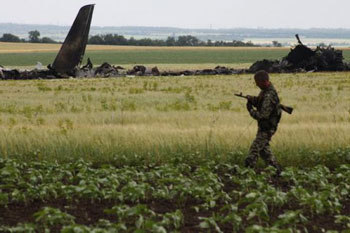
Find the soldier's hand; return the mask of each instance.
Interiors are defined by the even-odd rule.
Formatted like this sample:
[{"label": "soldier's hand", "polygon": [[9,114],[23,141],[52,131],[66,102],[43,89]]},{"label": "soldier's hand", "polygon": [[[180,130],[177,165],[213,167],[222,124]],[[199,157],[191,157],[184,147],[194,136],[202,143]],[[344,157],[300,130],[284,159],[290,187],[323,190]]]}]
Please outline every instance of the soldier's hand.
[{"label": "soldier's hand", "polygon": [[248,100],[246,106],[247,109],[250,113],[250,111],[253,107],[252,102]]},{"label": "soldier's hand", "polygon": [[254,101],[254,97],[249,95],[247,95],[248,102],[249,102],[253,103]]},{"label": "soldier's hand", "polygon": [[254,106],[256,107],[257,101],[257,97],[248,95],[247,97],[248,101],[249,102]]}]

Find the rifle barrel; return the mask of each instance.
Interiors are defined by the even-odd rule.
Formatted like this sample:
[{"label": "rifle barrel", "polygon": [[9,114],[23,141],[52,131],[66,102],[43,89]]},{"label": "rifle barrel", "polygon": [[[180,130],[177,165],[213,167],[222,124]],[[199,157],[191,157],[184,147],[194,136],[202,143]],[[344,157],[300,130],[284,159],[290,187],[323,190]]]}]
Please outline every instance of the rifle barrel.
[{"label": "rifle barrel", "polygon": [[235,93],[234,95],[238,97],[249,99],[247,98],[249,97],[242,95],[242,93],[238,94]]},{"label": "rifle barrel", "polygon": [[[280,104],[281,109],[289,114],[292,114],[293,110],[293,108],[282,104]],[[237,94],[235,93],[234,95],[238,97],[239,97],[243,98],[248,99],[248,97],[243,95],[241,94],[243,93]]]}]

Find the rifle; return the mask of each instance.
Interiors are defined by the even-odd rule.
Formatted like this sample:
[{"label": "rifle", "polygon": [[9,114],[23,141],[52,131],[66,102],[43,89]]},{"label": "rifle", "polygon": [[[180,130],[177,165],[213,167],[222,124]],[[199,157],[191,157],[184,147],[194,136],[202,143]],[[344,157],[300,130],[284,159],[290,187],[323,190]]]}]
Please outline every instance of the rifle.
[{"label": "rifle", "polygon": [[[292,114],[293,110],[293,108],[288,106],[286,106],[282,104],[280,104],[281,109],[289,114]],[[251,100],[249,99],[253,98],[253,96],[245,95],[247,96],[242,95],[242,93],[238,94],[234,94],[235,96],[247,99],[247,100]]]}]

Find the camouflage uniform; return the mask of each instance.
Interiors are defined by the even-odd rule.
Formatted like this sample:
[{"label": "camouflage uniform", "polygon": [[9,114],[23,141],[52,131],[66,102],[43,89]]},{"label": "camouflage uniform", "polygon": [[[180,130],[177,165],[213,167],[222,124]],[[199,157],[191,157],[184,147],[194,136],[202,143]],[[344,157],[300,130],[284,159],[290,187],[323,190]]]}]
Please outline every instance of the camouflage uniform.
[{"label": "camouflage uniform", "polygon": [[[281,110],[279,104],[279,99],[276,91],[272,84],[270,86],[260,92],[259,96],[254,98],[247,103],[247,108],[252,118],[258,121],[258,131],[255,139],[250,147],[249,154],[244,162],[247,167],[254,167],[258,159],[259,155],[270,165],[276,167],[280,172],[280,168],[271,152],[269,143],[272,137],[276,131],[279,121],[281,117]],[[253,109],[252,105],[257,108],[257,110]]]}]

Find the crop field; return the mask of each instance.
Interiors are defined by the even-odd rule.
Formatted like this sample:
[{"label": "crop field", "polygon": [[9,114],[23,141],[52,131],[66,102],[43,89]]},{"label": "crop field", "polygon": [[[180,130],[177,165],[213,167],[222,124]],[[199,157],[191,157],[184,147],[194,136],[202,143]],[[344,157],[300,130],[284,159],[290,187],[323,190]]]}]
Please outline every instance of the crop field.
[{"label": "crop field", "polygon": [[[203,47],[199,48],[183,47],[145,47],[123,46],[104,46],[88,45],[85,57],[85,59],[90,58],[94,64],[101,64],[104,62],[117,65],[153,64],[161,68],[168,68],[170,63],[172,65],[180,64],[190,68],[195,64],[204,64],[206,68],[213,68],[219,64],[243,63],[243,67],[247,67],[256,60],[265,58],[276,59],[289,53],[287,49],[244,48],[213,48]],[[7,67],[22,67],[26,68],[33,67],[39,60],[42,64],[47,65],[53,62],[59,49],[59,45],[46,45],[42,47],[36,44],[0,43],[0,64]],[[187,66],[192,63],[192,66]]]},{"label": "crop field", "polygon": [[349,197],[350,165],[343,165],[332,171],[321,165],[305,170],[299,170],[295,168],[286,168],[279,179],[273,178],[274,170],[269,167],[258,172],[235,165],[213,160],[190,165],[174,157],[167,164],[159,165],[152,163],[140,166],[128,166],[116,167],[108,165],[98,168],[80,160],[62,165],[44,162],[21,163],[11,160],[0,160],[1,177],[0,210],[0,232],[7,232],[120,232],[264,232],[268,233],[273,232],[349,232],[350,226],[350,201]]},{"label": "crop field", "polygon": [[[84,62],[89,56],[94,64],[98,65],[104,62],[117,65],[122,65],[128,68],[134,65],[139,64],[154,65],[161,69],[172,69],[177,70],[180,65],[182,69],[207,68],[213,68],[218,65],[226,65],[235,68],[248,68],[254,61],[265,59],[280,59],[289,52],[290,48],[251,48],[231,47],[227,48],[221,47],[148,47],[122,46],[111,46],[89,45],[88,44]],[[44,45],[25,43],[0,43],[0,65],[7,67],[29,68],[33,68],[39,60],[45,66],[53,62],[61,45],[53,44]],[[344,56],[346,60],[350,60],[350,49],[344,48]]]},{"label": "crop field", "polygon": [[[259,91],[251,75],[168,77],[125,77],[121,78],[0,81],[0,232],[277,232],[349,232],[350,226],[350,103],[350,72],[331,73],[271,74],[271,79],[280,96],[281,102],[295,108],[293,115],[283,114],[278,130],[272,140],[271,149],[284,169],[280,177],[274,177],[275,171],[260,160],[255,170],[243,168],[243,161],[258,128],[247,112],[244,99],[234,97],[233,93],[257,95]],[[250,63],[238,59],[236,63],[211,63],[217,65],[227,64],[232,67]],[[181,68],[183,63],[163,63],[164,68]],[[203,67],[210,63],[188,63],[186,67]],[[33,56],[33,52],[23,53],[23,48],[18,48],[19,60],[26,54]],[[187,48],[173,48],[159,51],[192,51]],[[224,52],[210,48],[199,48],[200,51]],[[267,49],[246,49],[261,52]],[[154,47],[143,51],[157,51]],[[227,49],[233,53],[240,49]],[[159,64],[155,61],[147,64]]]}]

